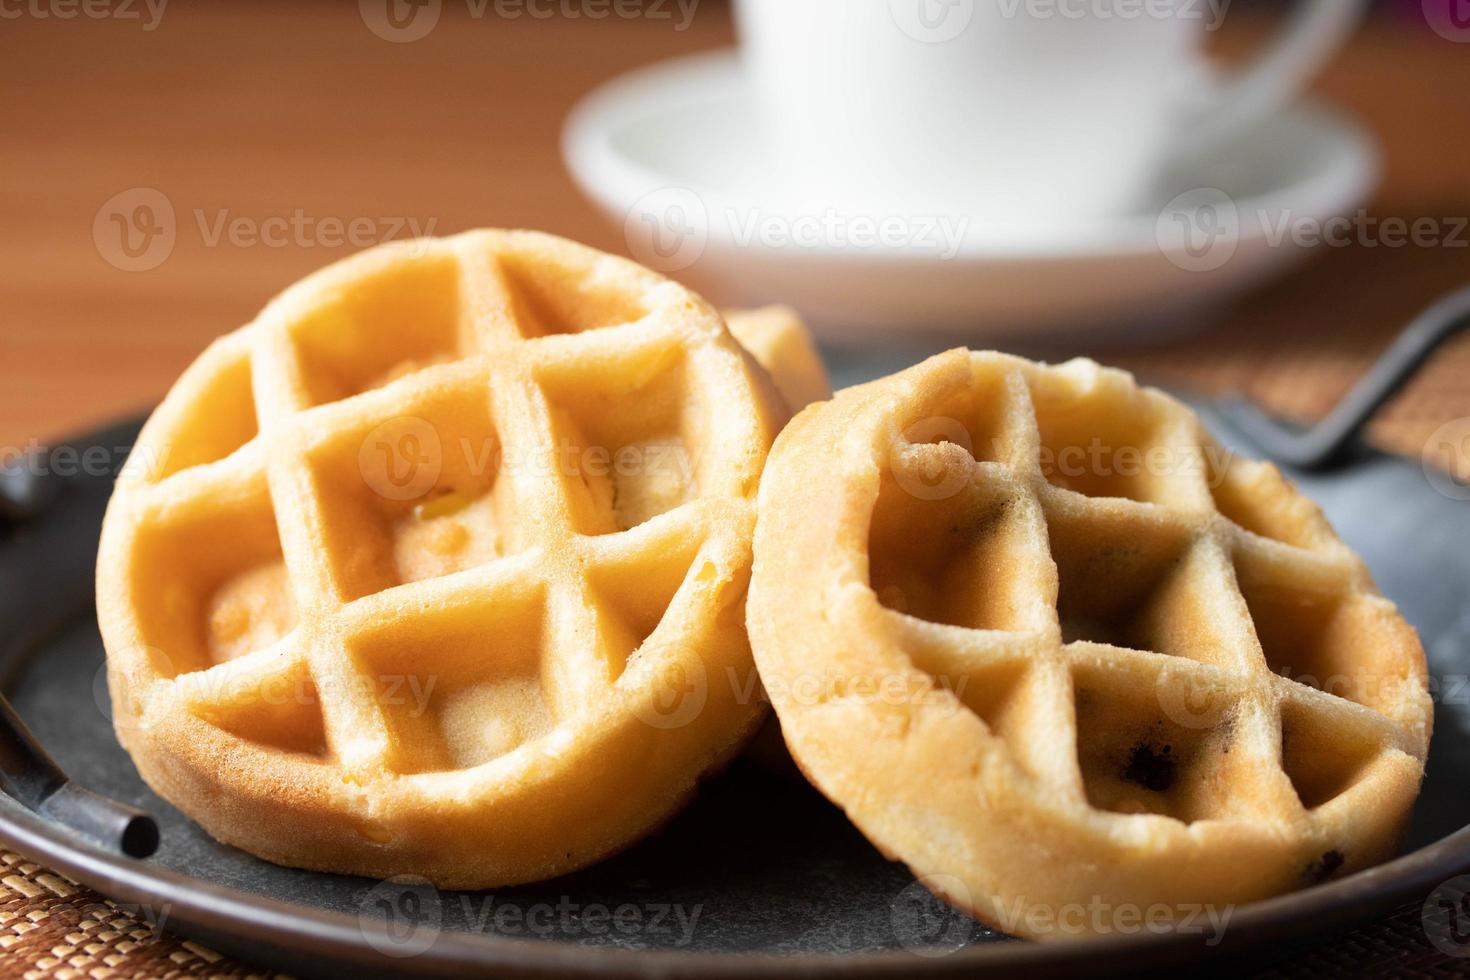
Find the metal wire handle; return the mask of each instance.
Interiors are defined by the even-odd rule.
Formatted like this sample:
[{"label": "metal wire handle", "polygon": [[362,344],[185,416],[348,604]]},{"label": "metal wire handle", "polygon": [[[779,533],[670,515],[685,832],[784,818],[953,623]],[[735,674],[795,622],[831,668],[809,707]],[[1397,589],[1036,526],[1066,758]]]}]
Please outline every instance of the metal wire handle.
[{"label": "metal wire handle", "polygon": [[[99,795],[72,781],[40,744],[6,698],[0,692],[0,791],[39,815],[67,827],[119,853],[136,858],[146,858],[156,851],[161,836],[154,817],[130,805]],[[23,460],[0,468],[0,536],[7,526],[21,534],[27,521],[38,518],[67,493],[66,480],[54,475],[46,476]]]},{"label": "metal wire handle", "polygon": [[1225,419],[1272,459],[1300,469],[1320,470],[1341,462],[1360,431],[1444,343],[1470,327],[1470,286],[1443,297],[1412,320],[1340,402],[1316,426],[1303,430],[1281,424],[1240,395],[1223,399],[1218,409]]}]

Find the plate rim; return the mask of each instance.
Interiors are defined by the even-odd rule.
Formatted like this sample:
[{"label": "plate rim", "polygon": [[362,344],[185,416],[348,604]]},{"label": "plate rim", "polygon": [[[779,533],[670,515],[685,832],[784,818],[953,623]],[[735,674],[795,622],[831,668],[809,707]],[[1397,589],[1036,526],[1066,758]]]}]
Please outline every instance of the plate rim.
[{"label": "plate rim", "polygon": [[878,951],[851,955],[693,952],[627,949],[445,930],[422,953],[400,958],[374,951],[360,925],[345,914],[270,898],[112,854],[45,820],[0,793],[0,843],[116,900],[167,908],[169,929],[176,921],[212,937],[225,936],[245,942],[263,940],[293,954],[317,959],[319,967],[345,962],[418,974],[493,968],[521,975],[551,971],[606,976],[786,977],[881,976],[919,972],[935,976],[954,975],[984,968],[1004,977],[1039,967],[1080,967],[1094,975],[1242,953],[1278,937],[1301,939],[1339,927],[1344,929],[1470,867],[1470,826],[1406,855],[1339,880],[1237,907],[1215,947],[1205,945],[1198,934],[1169,931],[1038,942],[986,943],[931,957],[907,951]]}]

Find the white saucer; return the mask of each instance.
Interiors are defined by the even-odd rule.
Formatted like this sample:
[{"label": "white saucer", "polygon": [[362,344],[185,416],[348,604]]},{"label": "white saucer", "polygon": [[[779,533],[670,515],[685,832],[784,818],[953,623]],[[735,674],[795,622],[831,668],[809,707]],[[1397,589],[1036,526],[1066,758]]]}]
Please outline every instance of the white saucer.
[{"label": "white saucer", "polygon": [[1189,320],[1172,315],[1281,272],[1319,239],[1329,219],[1350,214],[1365,200],[1377,178],[1376,144],[1354,124],[1319,106],[1298,104],[1205,158],[1180,163],[1160,182],[1156,205],[1113,219],[998,230],[966,215],[920,218],[868,214],[797,196],[781,186],[734,52],[716,52],[660,63],[608,82],[579,103],[565,126],[563,148],[568,166],[582,190],[622,227],[634,257],[690,282],[719,304],[788,303],[800,309],[828,341],[849,342],[914,332],[969,340],[1088,327],[1118,340]]}]

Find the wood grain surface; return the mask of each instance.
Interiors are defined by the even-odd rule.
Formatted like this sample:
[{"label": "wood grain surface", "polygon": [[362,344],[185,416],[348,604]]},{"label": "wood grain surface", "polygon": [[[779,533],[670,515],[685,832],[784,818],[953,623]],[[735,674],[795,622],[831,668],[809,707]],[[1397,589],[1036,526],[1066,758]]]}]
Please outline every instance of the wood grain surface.
[{"label": "wood grain surface", "polygon": [[[155,24],[141,2],[130,6],[140,17],[0,18],[0,412],[0,447],[53,436],[152,404],[209,339],[246,321],[280,287],[355,248],[334,238],[332,222],[353,222],[369,238],[420,229],[443,233],[484,225],[537,227],[624,252],[621,236],[575,190],[559,159],[559,130],[567,109],[590,87],[635,65],[732,41],[727,7],[701,2],[688,22],[672,2],[665,19],[506,19],[447,0],[437,29],[414,43],[388,43],[368,30],[355,3],[171,2]],[[1208,333],[1187,343],[1122,354],[1097,344],[1085,352],[1205,385],[1242,385],[1288,411],[1311,416],[1326,407],[1405,318],[1439,293],[1470,278],[1470,247],[1326,248],[1304,270],[1221,311]],[[1373,215],[1449,219],[1470,214],[1470,44],[1452,44],[1407,18],[1367,28],[1318,83],[1318,93],[1364,120],[1384,142],[1386,170]],[[111,198],[143,188],[162,193],[175,211],[176,243],[166,261],[147,272],[117,269],[94,241],[94,220]],[[1411,448],[1431,420],[1470,414],[1465,382],[1470,356],[1463,344],[1456,357],[1440,362],[1390,414],[1397,440]],[[1250,48],[1262,26],[1238,17],[1217,41],[1227,54]]]}]

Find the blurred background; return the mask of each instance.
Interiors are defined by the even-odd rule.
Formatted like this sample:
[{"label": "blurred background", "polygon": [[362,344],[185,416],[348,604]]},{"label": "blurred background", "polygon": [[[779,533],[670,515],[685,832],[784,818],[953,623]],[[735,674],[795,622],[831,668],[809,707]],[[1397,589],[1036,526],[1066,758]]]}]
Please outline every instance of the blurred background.
[{"label": "blurred background", "polygon": [[[625,225],[583,195],[563,162],[562,129],[575,104],[602,83],[640,66],[735,43],[731,9],[721,0],[620,2],[615,9],[594,0],[513,4],[388,0],[400,20],[432,7],[433,24],[418,37],[384,39],[382,2],[0,0],[0,215],[0,446],[20,446],[151,406],[210,339],[249,320],[272,295],[305,273],[375,241],[485,226],[536,227],[626,255],[632,249]],[[1380,144],[1380,177],[1363,214],[1429,229],[1420,237],[1354,232],[1251,288],[1165,314],[1166,328],[1128,333],[1126,312],[1106,329],[1004,335],[1004,347],[1051,356],[1090,353],[1172,383],[1246,390],[1280,412],[1309,419],[1328,408],[1409,316],[1470,276],[1470,14],[1464,0],[1377,0],[1360,28],[1311,85],[1312,95],[1355,118]],[[1470,414],[1470,347],[1461,342],[1432,365],[1381,419],[1375,436],[1416,455],[1440,423]],[[1258,47],[1290,6],[1265,0],[1236,0],[1206,42],[1212,56],[1230,64]],[[972,333],[889,337],[908,351],[995,342],[981,310]],[[737,294],[715,276],[707,289],[715,302],[783,301],[779,290],[747,280]],[[840,349],[842,323],[825,322],[823,341]],[[1160,310],[1139,308],[1138,322],[1159,321]]]}]

